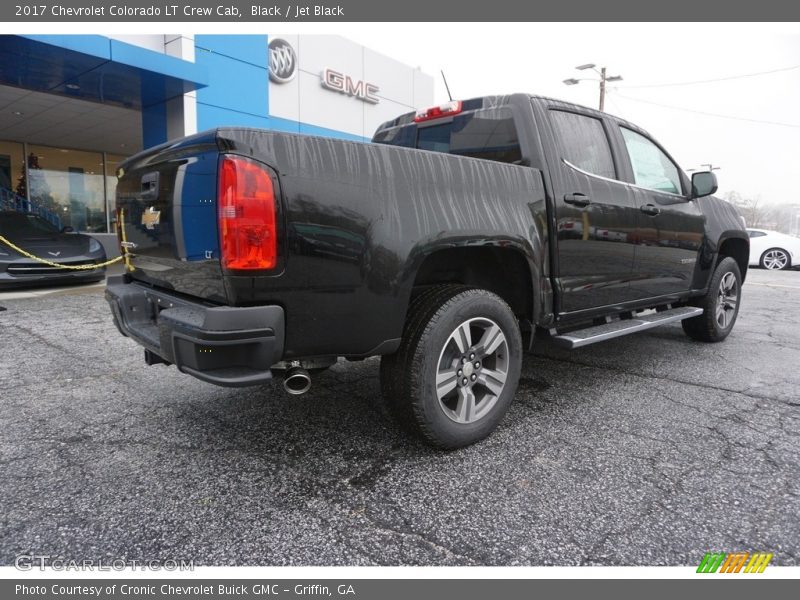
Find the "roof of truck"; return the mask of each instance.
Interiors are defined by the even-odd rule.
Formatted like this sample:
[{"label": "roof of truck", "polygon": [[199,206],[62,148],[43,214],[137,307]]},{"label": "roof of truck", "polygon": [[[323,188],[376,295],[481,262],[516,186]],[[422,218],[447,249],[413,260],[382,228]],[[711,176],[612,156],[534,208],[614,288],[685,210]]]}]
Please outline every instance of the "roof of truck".
[{"label": "roof of truck", "polygon": [[[582,105],[546,96],[527,93],[517,93],[513,94],[476,97],[462,100],[463,111],[505,106],[511,104],[513,99],[525,97],[550,103],[555,108],[577,110],[600,116],[608,117],[629,128],[649,135],[643,128],[618,116]],[[414,117],[417,111],[410,111],[382,124],[377,128],[376,132],[392,127],[405,126],[414,124]]]}]

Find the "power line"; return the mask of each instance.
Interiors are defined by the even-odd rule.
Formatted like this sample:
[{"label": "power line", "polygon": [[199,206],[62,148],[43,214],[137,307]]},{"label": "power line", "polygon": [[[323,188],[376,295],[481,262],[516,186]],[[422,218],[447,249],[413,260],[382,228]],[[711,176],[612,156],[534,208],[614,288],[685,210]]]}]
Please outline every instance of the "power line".
[{"label": "power line", "polygon": [[631,97],[616,92],[616,96],[622,98],[632,101],[656,106],[669,109],[676,110],[708,116],[753,123],[764,124],[794,128],[800,128],[800,124],[789,123],[773,121],[754,119],[730,115],[726,115],[669,105],[660,103]]},{"label": "power line", "polygon": [[800,65],[785,67],[771,70],[756,72],[712,79],[656,84],[628,85],[618,87],[629,89],[640,88],[657,88],[666,87],[685,86],[710,83],[720,82],[760,76],[800,69]]}]

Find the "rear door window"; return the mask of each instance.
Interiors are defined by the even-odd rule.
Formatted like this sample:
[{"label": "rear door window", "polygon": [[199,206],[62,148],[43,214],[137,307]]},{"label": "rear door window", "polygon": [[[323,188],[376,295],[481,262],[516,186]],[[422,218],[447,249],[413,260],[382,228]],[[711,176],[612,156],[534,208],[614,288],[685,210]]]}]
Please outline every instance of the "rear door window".
[{"label": "rear door window", "polygon": [[612,155],[607,135],[601,120],[589,116],[561,110],[551,110],[550,115],[561,157],[572,165],[588,173],[612,179],[617,178]]}]

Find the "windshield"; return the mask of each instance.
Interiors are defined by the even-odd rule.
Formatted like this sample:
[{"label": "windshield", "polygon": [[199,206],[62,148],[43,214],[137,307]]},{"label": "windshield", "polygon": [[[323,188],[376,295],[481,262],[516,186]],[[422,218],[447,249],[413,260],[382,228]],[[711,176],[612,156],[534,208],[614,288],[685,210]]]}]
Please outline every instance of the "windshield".
[{"label": "windshield", "polygon": [[35,215],[22,213],[4,213],[0,215],[0,234],[9,236],[24,237],[49,236],[60,232],[55,226]]}]

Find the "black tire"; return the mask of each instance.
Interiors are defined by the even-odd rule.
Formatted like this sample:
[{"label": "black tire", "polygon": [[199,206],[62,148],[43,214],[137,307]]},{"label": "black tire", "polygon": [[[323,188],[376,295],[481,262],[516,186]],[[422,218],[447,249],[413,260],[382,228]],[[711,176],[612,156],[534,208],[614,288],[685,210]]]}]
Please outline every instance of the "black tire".
[{"label": "black tire", "polygon": [[[718,264],[710,280],[708,291],[705,295],[692,301],[694,305],[704,309],[704,314],[682,321],[683,330],[692,339],[705,342],[719,342],[724,340],[732,330],[737,318],[741,300],[741,291],[742,279],[738,265],[733,258],[725,257]],[[723,294],[722,281],[731,282],[731,276],[735,282],[735,306],[731,306],[731,297]],[[718,310],[723,304],[722,312],[726,313],[723,317]]]},{"label": "black tire", "polygon": [[[407,409],[403,400],[406,396],[407,392],[402,386],[403,365],[407,359],[408,344],[402,343],[395,353],[381,356],[380,369],[380,382],[383,401],[389,415],[407,430],[414,431],[411,421],[411,413]],[[408,338],[414,316],[420,317],[426,311],[425,306],[438,307],[447,298],[451,297],[458,291],[463,291],[470,288],[459,284],[442,284],[429,287],[418,294],[411,300],[406,317],[403,336],[404,340]]]},{"label": "black tire", "polygon": [[[494,430],[505,414],[517,388],[521,366],[522,344],[519,326],[510,308],[500,297],[485,290],[452,285],[447,285],[428,290],[416,298],[409,309],[402,344],[395,354],[381,357],[381,385],[387,408],[404,427],[434,446],[450,449],[462,447],[483,439]],[[440,391],[457,381],[441,398],[437,390],[437,375],[450,378]],[[467,347],[458,335],[458,331],[467,332],[472,343]],[[468,380],[467,386],[458,382]],[[455,376],[459,372],[468,377]]]},{"label": "black tire", "polygon": [[[760,267],[769,270],[783,270],[792,268],[791,257],[788,251],[781,248],[775,247],[765,251],[760,258],[759,263]],[[782,265],[783,266],[776,266],[774,265]]]}]

